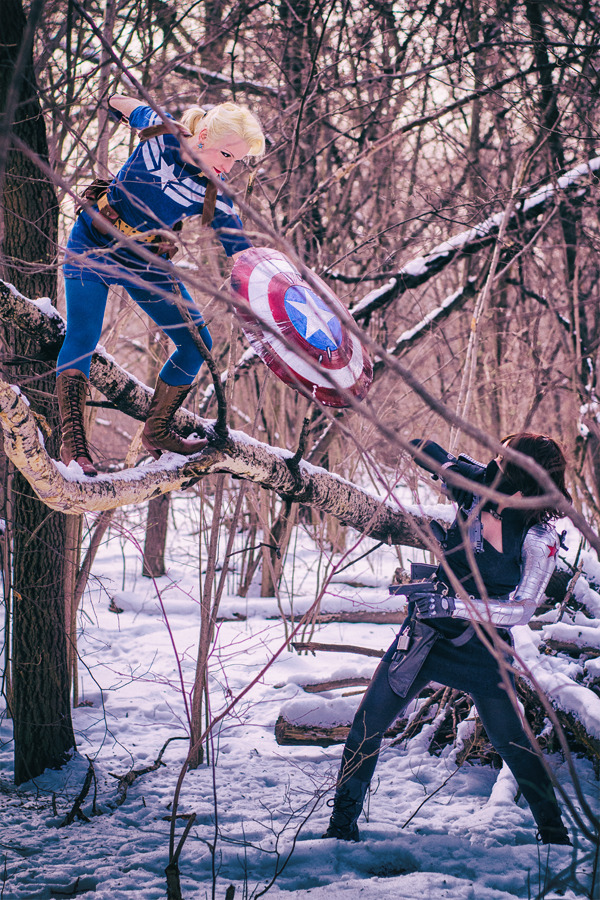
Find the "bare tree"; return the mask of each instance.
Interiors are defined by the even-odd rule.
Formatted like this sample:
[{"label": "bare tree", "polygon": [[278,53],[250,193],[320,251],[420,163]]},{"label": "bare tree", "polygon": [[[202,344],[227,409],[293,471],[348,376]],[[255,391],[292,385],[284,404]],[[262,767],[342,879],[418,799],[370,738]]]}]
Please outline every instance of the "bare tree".
[{"label": "bare tree", "polygon": [[[75,743],[71,721],[65,623],[64,561],[65,557],[65,515],[49,511],[18,472],[13,481],[12,515],[10,521],[13,557],[12,564],[12,693],[9,706],[14,720],[15,758],[15,780],[17,784],[40,774],[47,766],[60,765]],[[56,252],[58,209],[53,184],[38,166],[34,158],[47,159],[45,126],[38,100],[32,58],[33,34],[42,4],[33,3],[26,21],[20,0],[9,0],[0,10],[0,28],[4,37],[0,63],[0,103],[3,113],[0,147],[0,174],[3,215],[2,262],[5,275],[22,290],[56,298]],[[39,345],[17,332],[4,339],[10,341],[13,363],[11,376],[27,388],[35,409],[51,423],[55,420],[52,368],[39,360]]]}]

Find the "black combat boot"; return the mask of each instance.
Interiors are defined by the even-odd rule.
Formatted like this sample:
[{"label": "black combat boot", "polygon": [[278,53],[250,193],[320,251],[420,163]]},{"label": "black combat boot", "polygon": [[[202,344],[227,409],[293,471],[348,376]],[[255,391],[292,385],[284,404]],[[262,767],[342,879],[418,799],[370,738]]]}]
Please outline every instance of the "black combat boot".
[{"label": "black combat boot", "polygon": [[327,830],[321,837],[358,842],[360,839],[357,821],[362,810],[365,795],[370,782],[364,782],[354,777],[350,777],[337,787],[333,802],[333,810]]},{"label": "black combat boot", "polygon": [[535,820],[538,827],[537,838],[540,843],[546,844],[571,845],[571,841],[567,830],[562,819],[560,809],[555,800],[543,800],[535,802],[529,804]]}]

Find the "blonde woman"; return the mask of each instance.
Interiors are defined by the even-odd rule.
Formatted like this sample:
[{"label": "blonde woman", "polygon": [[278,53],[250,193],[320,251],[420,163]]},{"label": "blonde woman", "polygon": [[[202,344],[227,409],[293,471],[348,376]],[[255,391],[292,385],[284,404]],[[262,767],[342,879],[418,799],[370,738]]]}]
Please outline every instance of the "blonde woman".
[{"label": "blonde woman", "polygon": [[[186,217],[198,215],[216,230],[227,257],[252,246],[242,231],[242,224],[230,199],[215,188],[205,171],[224,181],[235,163],[248,156],[261,157],[266,145],[258,119],[245,107],[227,101],[206,111],[196,107],[186,110],[181,122],[165,125],[164,117],[133,98],[115,95],[108,100],[111,115],[139,132],[140,143],[110,184],[95,183],[85,195],[93,202],[92,207],[81,211],[69,238],[64,266],[67,314],[66,336],[57,361],[57,389],[62,429],[61,460],[67,465],[74,459],[89,477],[97,474],[88,446],[83,420],[92,354],[100,338],[109,287],[120,284],[176,346],[160,373],[142,439],[145,448],[157,459],[164,450],[188,455],[199,451],[207,442],[203,439],[187,439],[171,431],[173,415],[182,404],[201,365],[201,355],[178,307],[183,299],[204,343],[210,350],[212,339],[201,315],[170,261],[176,247],[166,231],[178,230]],[[135,244],[157,255],[156,265],[137,254]],[[124,236],[116,238],[113,228]]]}]

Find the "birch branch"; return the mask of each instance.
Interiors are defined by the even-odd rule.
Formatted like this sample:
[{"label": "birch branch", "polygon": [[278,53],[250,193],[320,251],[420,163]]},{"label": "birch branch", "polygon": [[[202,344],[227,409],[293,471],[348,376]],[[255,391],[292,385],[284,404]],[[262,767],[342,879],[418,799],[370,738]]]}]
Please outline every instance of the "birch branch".
[{"label": "birch branch", "polygon": [[[441,271],[459,254],[471,254],[496,241],[507,211],[503,210],[471,228],[456,235],[441,243],[425,256],[416,257],[391,276],[386,284],[372,290],[357,303],[351,311],[355,321],[367,320],[377,310],[385,307],[404,293],[425,283],[434,275]],[[600,170],[600,156],[577,166],[558,178],[554,184],[545,185],[517,202],[506,223],[508,229],[516,228],[524,220],[534,219],[544,212],[560,192],[575,194],[584,194],[586,189],[582,182],[584,178],[596,175]]]},{"label": "birch branch", "polygon": [[[0,417],[6,454],[25,477],[41,500],[52,509],[71,514],[100,511],[142,502],[161,493],[184,489],[204,477],[218,473],[227,473],[271,489],[286,499],[320,509],[359,531],[376,539],[416,547],[425,547],[424,538],[430,531],[431,518],[405,509],[392,499],[384,500],[323,469],[301,460],[293,470],[288,465],[294,454],[251,439],[242,432],[231,432],[224,445],[211,446],[189,458],[176,454],[163,454],[160,460],[112,474],[101,474],[93,478],[86,478],[74,462],[68,467],[50,458],[43,445],[43,439],[28,404],[19,388],[0,380]],[[210,433],[211,423],[204,420],[205,432]]]}]

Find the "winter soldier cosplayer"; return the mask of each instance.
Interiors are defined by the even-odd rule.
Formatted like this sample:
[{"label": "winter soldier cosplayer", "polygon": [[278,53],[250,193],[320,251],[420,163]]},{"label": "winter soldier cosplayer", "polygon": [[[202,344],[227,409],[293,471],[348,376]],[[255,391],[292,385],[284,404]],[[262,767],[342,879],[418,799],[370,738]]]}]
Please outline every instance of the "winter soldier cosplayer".
[{"label": "winter soldier cosplayer", "polygon": [[[555,565],[560,539],[549,520],[557,516],[555,509],[518,509],[484,500],[459,489],[447,488],[458,504],[457,516],[447,532],[437,526],[445,563],[464,588],[468,601],[455,596],[449,576],[441,564],[428,582],[402,588],[414,610],[382,660],[357,711],[343,753],[329,826],[323,837],[358,841],[357,822],[376,763],[384,732],[430,681],[470,693],[491,743],[511,769],[536,821],[539,841],[548,844],[570,844],[551,781],[527,737],[502,680],[499,662],[477,635],[472,621],[477,619],[489,633],[490,621],[504,641],[511,644],[510,627],[527,623],[541,599]],[[531,497],[544,493],[533,477],[512,462],[498,458],[485,467],[463,456],[457,459],[429,440],[411,442],[432,461],[419,464],[443,478],[448,469],[514,498]],[[565,486],[565,458],[559,446],[550,437],[521,432],[502,441],[512,449],[533,458],[546,471],[565,498],[570,498]]]},{"label": "winter soldier cosplayer", "polygon": [[[180,310],[183,305],[208,349],[213,345],[209,330],[170,261],[177,248],[172,238],[186,216],[202,215],[203,223],[214,227],[228,257],[252,246],[241,231],[242,224],[229,199],[204,174],[205,170],[223,181],[235,162],[249,155],[259,157],[264,153],[265,141],[259,122],[247,108],[227,101],[205,112],[197,107],[186,110],[180,123],[165,124],[162,117],[151,108],[132,98],[115,95],[108,100],[112,117],[139,131],[140,142],[115,178],[109,182],[94,182],[84,195],[92,205],[81,211],[69,237],[64,267],[67,315],[66,335],[57,363],[57,390],[62,428],[61,458],[66,465],[75,459],[88,477],[98,474],[89,453],[83,420],[92,354],[100,338],[109,286],[119,284],[175,344],[175,350],[160,372],[141,441],[155,459],[165,450],[187,455],[200,451],[207,442],[203,439],[185,439],[171,430],[171,419],[186,397],[203,359]],[[137,246],[156,255],[156,265],[136,253]]]}]

